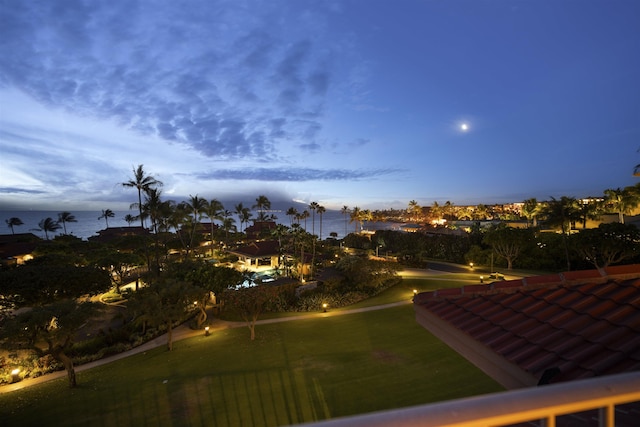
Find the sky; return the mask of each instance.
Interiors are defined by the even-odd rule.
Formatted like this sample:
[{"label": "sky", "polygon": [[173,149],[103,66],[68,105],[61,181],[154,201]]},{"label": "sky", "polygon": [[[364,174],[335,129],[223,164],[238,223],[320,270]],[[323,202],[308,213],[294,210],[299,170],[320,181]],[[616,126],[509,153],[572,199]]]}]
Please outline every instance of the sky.
[{"label": "sky", "polygon": [[317,202],[329,209],[358,206],[363,209],[405,208],[412,199],[424,206],[449,201],[456,205],[507,203],[533,198],[601,196],[605,190],[637,184],[632,172],[640,157],[640,0],[625,0],[149,0],[0,0],[0,209],[126,209],[138,196],[120,184],[133,178],[133,169],[141,163],[148,174],[163,182],[162,197],[180,202],[192,195],[232,203],[265,195],[273,202]]}]

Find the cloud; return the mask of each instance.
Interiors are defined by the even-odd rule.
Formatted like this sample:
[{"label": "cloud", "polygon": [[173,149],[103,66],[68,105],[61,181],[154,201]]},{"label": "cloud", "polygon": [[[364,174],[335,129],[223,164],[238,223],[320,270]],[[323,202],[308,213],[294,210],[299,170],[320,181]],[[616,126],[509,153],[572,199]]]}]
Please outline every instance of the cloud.
[{"label": "cloud", "polygon": [[385,169],[361,170],[337,169],[290,168],[246,168],[244,169],[221,169],[205,173],[195,174],[198,179],[234,180],[241,181],[246,180],[292,182],[315,181],[354,181],[366,179],[372,179],[405,171],[391,168]]},{"label": "cloud", "polygon": [[12,187],[0,187],[0,194],[43,194],[47,193],[45,191],[37,190],[30,190],[22,188]]},{"label": "cloud", "polygon": [[279,145],[295,142],[312,145],[323,128],[321,114],[331,82],[331,62],[327,61],[326,46],[319,47],[306,36],[302,23],[279,26],[272,23],[281,5],[254,9],[249,20],[244,2],[221,2],[216,9],[206,1],[186,2],[163,2],[152,5],[146,2],[16,2],[2,11],[2,22],[7,23],[0,31],[0,46],[4,53],[0,59],[0,84],[15,87],[49,106],[63,108],[77,115],[112,120],[140,133],[154,136],[195,149],[205,156],[224,159],[252,159],[263,161],[265,156],[274,157]]}]

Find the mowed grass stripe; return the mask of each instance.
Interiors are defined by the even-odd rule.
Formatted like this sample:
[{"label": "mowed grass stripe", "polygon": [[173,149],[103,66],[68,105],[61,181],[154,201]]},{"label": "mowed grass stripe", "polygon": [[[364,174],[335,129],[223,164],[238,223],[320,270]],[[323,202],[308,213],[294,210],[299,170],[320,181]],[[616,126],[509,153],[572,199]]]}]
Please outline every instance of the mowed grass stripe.
[{"label": "mowed grass stripe", "polygon": [[75,390],[68,389],[64,378],[10,393],[0,394],[0,415],[3,425],[107,425],[118,422],[118,426],[215,424],[221,426],[294,424],[332,417],[403,407],[503,390],[500,386],[418,325],[411,305],[368,312],[257,326],[257,339],[251,342],[246,328],[228,329],[175,343],[173,352],[159,348],[77,374],[80,387]]}]

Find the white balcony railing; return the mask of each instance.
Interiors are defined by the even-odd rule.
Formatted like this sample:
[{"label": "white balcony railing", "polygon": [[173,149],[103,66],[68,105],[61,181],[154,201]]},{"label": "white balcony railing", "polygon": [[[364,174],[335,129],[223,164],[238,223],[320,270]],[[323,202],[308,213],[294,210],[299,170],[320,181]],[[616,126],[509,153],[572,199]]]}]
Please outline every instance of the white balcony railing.
[{"label": "white balcony railing", "polygon": [[[547,427],[555,427],[557,417],[589,411],[598,410],[597,426],[608,427],[627,425],[621,420],[616,421],[616,406],[640,401],[640,372],[635,372],[608,376],[503,392],[427,405],[329,420],[310,424],[314,427],[351,427],[356,426],[379,427],[412,427],[416,426],[435,427],[459,427],[504,426],[528,422]],[[640,418],[636,418],[629,425],[640,425]]]}]

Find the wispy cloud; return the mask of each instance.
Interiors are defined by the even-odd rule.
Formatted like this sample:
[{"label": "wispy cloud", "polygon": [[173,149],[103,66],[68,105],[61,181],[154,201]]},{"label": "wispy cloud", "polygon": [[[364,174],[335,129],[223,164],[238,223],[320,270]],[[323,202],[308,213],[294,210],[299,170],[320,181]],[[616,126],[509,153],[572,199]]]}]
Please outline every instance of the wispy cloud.
[{"label": "wispy cloud", "polygon": [[293,182],[316,181],[354,181],[366,179],[372,179],[388,175],[404,172],[402,169],[396,169],[392,168],[386,169],[360,170],[338,169],[289,168],[247,168],[245,169],[221,169],[209,172],[197,174],[198,179],[245,180],[270,181]]},{"label": "wispy cloud", "polygon": [[320,117],[331,82],[331,62],[327,61],[326,46],[320,48],[306,36],[291,40],[297,29],[279,27],[272,19],[275,7],[252,9],[253,19],[245,20],[247,4],[240,2],[220,2],[215,9],[207,1],[164,2],[158,7],[147,2],[53,2],[15,2],[3,8],[1,37],[0,84],[17,87],[46,104],[65,108],[73,113],[114,120],[139,132],[193,148],[206,156],[227,159],[262,159],[275,156],[279,144],[313,144],[323,126]]}]

